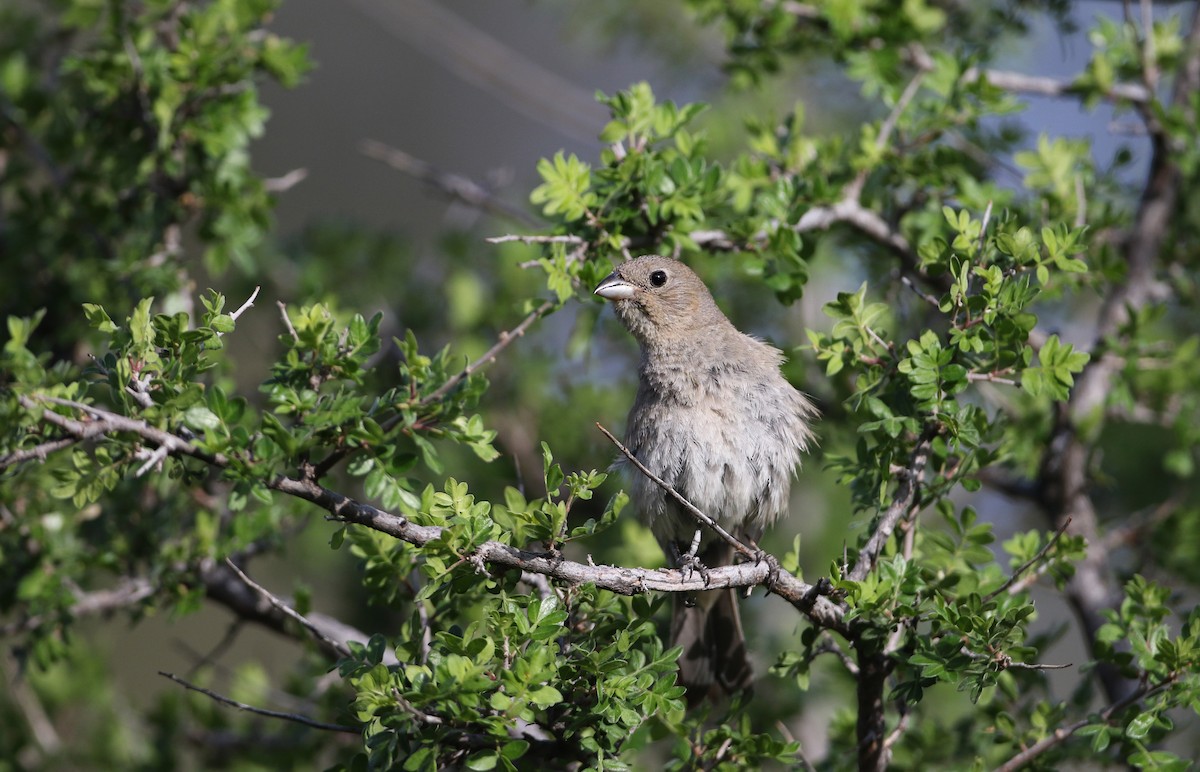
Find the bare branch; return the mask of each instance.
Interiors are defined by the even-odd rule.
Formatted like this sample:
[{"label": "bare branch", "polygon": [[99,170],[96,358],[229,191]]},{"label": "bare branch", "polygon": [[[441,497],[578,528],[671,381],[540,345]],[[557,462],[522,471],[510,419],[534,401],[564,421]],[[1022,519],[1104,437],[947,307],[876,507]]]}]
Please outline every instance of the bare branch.
[{"label": "bare branch", "polygon": [[[226,608],[242,620],[257,624],[292,639],[298,638],[292,618],[244,581],[224,563],[210,560],[200,567],[198,581],[203,587],[208,599]],[[316,643],[326,656],[335,660],[344,657],[350,642],[366,643],[370,639],[370,635],[331,616],[313,611],[305,618],[317,630]],[[383,664],[392,665],[399,663],[394,651],[390,647],[384,654]]]},{"label": "bare branch", "polygon": [[[1091,359],[1077,379],[1066,408],[1059,416],[1039,469],[1040,505],[1056,525],[1071,518],[1070,532],[1085,537],[1087,552],[1067,586],[1067,596],[1081,624],[1090,647],[1105,619],[1104,612],[1117,606],[1122,595],[1100,527],[1090,491],[1091,451],[1077,428],[1090,420],[1108,399],[1120,368],[1118,358],[1106,352]],[[1093,350],[1103,349],[1105,340],[1120,332],[1132,314],[1153,301],[1161,250],[1172,229],[1172,220],[1178,208],[1181,173],[1169,138],[1152,124],[1158,119],[1147,109],[1142,109],[1151,140],[1151,159],[1138,209],[1123,248],[1127,271],[1123,281],[1114,282],[1102,305],[1095,331]],[[1173,103],[1183,108],[1200,84],[1200,9],[1195,6],[1172,94]],[[1115,701],[1133,693],[1138,685],[1123,676],[1118,669],[1103,662],[1096,671],[1109,699]]]},{"label": "bare branch", "polygon": [[[151,469],[163,462],[169,454],[170,448],[165,445],[161,445],[153,451],[145,455],[146,459],[145,463],[134,473],[134,477],[141,477]],[[139,453],[136,457],[141,458],[143,454]]]},{"label": "bare branch", "polygon": [[317,639],[332,649],[341,653],[342,657],[350,657],[350,651],[346,644],[340,641],[336,641],[329,637],[324,632],[305,617],[266,589],[252,580],[230,559],[226,558],[224,562],[242,581],[284,614],[298,622]]},{"label": "bare branch", "polygon": [[451,197],[477,209],[512,220],[531,228],[544,227],[545,222],[531,215],[524,209],[513,205],[499,198],[483,186],[463,176],[442,171],[428,163],[378,141],[367,139],[360,144],[360,151],[366,156],[383,162],[397,170],[421,180]]},{"label": "bare branch", "polygon": [[422,398],[420,404],[424,405],[438,401],[449,393],[478,369],[494,361],[499,354],[513,342],[524,335],[531,325],[557,308],[557,302],[548,299],[531,312],[510,331],[501,332],[496,343],[485,353],[443,384],[439,388]]},{"label": "bare branch", "polygon": [[984,596],[983,601],[987,602],[1010,590],[1022,575],[1032,567],[1040,563],[1061,538],[1071,523],[1071,518],[1068,517],[1035,555],[1018,567],[1013,573],[1000,587]]},{"label": "bare branch", "polygon": [[1004,377],[992,372],[983,373],[973,372],[967,372],[967,380],[971,382],[988,382],[1011,386],[1018,386],[1020,385],[1015,379]]},{"label": "bare branch", "polygon": [[832,654],[838,658],[849,674],[853,677],[857,677],[859,673],[858,666],[847,652],[837,645],[835,641],[831,640],[827,634],[822,633],[822,640],[814,649],[814,657],[824,653]]},{"label": "bare branch", "polygon": [[504,235],[484,238],[486,242],[494,244],[513,242],[518,242],[530,244],[561,243],[565,244],[582,245],[587,243],[582,237],[571,235],[537,235],[508,234]]},{"label": "bare branch", "polygon": [[[216,466],[227,466],[228,460],[223,454],[211,454],[195,447],[192,443],[168,432],[150,426],[142,420],[133,419],[78,402],[39,394],[38,400],[71,408],[92,415],[96,420],[84,423],[63,416],[47,408],[43,409],[43,419],[79,439],[117,432],[133,433],[160,446],[167,446],[172,454],[192,457]],[[38,406],[36,402],[28,396],[20,395],[17,400],[25,407],[32,408]]]},{"label": "bare branch", "polygon": [[276,304],[279,309],[284,324],[290,336],[294,342],[299,342],[299,337],[297,332],[289,317],[286,304],[281,301],[276,301]]},{"label": "bare branch", "polygon": [[254,306],[254,302],[258,296],[261,289],[261,285],[254,288],[254,290],[248,299],[235,311],[230,314],[231,318],[236,321],[243,313]]},{"label": "bare branch", "polygon": [[[520,337],[538,320],[555,310],[559,306],[555,301],[547,300],[531,312],[511,330],[501,332],[496,343],[486,352],[429,394],[420,399],[416,404],[421,407],[438,401],[447,395],[472,374],[495,360],[500,353]],[[351,453],[352,449],[348,447],[334,451],[314,466],[314,478],[318,479],[324,476],[327,472]],[[393,430],[403,419],[401,415],[397,415],[382,424],[382,429],[386,432]]]},{"label": "bare branch", "polygon": [[868,237],[880,244],[903,256],[907,262],[911,262],[913,253],[911,246],[905,237],[894,229],[877,213],[862,206],[856,199],[846,198],[831,206],[810,208],[800,219],[794,229],[800,233],[817,230],[825,230],[835,224],[844,223],[851,225]]},{"label": "bare branch", "polygon": [[61,753],[63,746],[62,738],[52,719],[29,682],[22,674],[10,657],[5,657],[2,669],[8,688],[8,696],[14,706],[20,711],[30,731],[34,746],[43,758],[38,760]]},{"label": "bare branch", "polygon": [[[26,461],[35,460],[40,463],[45,461],[51,454],[76,444],[84,438],[80,437],[69,437],[48,441],[31,448],[14,451],[0,458],[0,470]],[[104,434],[103,427],[99,427],[93,434]]]},{"label": "bare branch", "polygon": [[[1015,772],[1042,754],[1064,742],[1079,730],[1096,722],[1092,719],[1085,718],[1063,727],[1056,728],[1051,734],[1017,754],[1004,764],[996,768],[995,772]],[[1152,686],[1144,684],[1126,697],[1114,703],[1100,713],[1099,719],[1106,723],[1123,710],[1167,688],[1178,680],[1177,674],[1172,674],[1163,681]]]},{"label": "bare branch", "polygon": [[[1027,75],[1009,71],[986,69],[981,71],[972,67],[963,76],[964,81],[971,82],[983,77],[992,85],[1007,91],[1034,94],[1051,97],[1075,96],[1081,92],[1080,87],[1075,82],[1048,77]],[[1136,103],[1144,103],[1150,99],[1150,94],[1144,86],[1132,83],[1115,83],[1101,94],[1108,101],[1126,101]]]},{"label": "bare branch", "polygon": [[[74,603],[70,606],[70,614],[76,618],[110,613],[119,609],[135,605],[154,593],[155,587],[146,579],[133,577],[123,579],[113,588],[88,592],[76,591]],[[7,636],[36,629],[52,620],[45,615],[36,615],[0,626],[0,637]]]},{"label": "bare branch", "polygon": [[236,708],[240,710],[267,717],[288,721],[324,731],[340,732],[351,734],[359,734],[361,729],[356,727],[319,721],[299,714],[270,710],[249,705],[224,696],[206,688],[191,683],[173,674],[158,670],[158,674],[193,691],[200,693],[222,704]]},{"label": "bare branch", "polygon": [[901,479],[892,502],[881,516],[871,536],[861,550],[854,566],[846,575],[852,581],[862,581],[873,568],[888,540],[899,522],[909,514],[917,500],[917,495],[920,485],[920,478],[929,459],[931,444],[937,433],[937,428],[931,426],[926,429],[914,448],[907,466],[900,474]]},{"label": "bare branch", "polygon": [[274,193],[281,193],[289,190],[307,178],[308,174],[308,170],[304,168],[297,168],[279,177],[263,179],[264,188],[267,192]]},{"label": "bare branch", "polygon": [[[901,115],[915,96],[929,71],[922,68],[912,77],[893,107],[881,125],[875,143],[877,148],[881,150],[886,147]],[[846,199],[859,200],[865,183],[870,171],[870,166],[860,170],[851,183],[843,191]]]}]

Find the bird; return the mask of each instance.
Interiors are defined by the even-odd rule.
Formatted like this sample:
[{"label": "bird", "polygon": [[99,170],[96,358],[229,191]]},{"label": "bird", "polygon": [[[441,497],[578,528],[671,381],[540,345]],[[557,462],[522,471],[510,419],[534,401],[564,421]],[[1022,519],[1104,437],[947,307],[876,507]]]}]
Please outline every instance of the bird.
[{"label": "bird", "polygon": [[[646,254],[624,262],[596,286],[594,294],[610,302],[618,319],[640,345],[637,392],[626,422],[625,445],[637,460],[739,540],[757,545],[766,527],[787,512],[792,479],[804,454],[815,444],[813,426],[819,412],[811,400],[790,384],[779,368],[785,358],[778,348],[738,330],[723,313],[700,277],[680,260]],[[678,682],[685,687],[689,705],[749,690],[754,678],[733,588],[675,596],[670,633],[672,646],[681,646]],[[706,569],[733,563],[734,549],[708,528],[704,528],[655,482],[619,459],[632,503],[669,558],[681,566],[698,563]]]}]

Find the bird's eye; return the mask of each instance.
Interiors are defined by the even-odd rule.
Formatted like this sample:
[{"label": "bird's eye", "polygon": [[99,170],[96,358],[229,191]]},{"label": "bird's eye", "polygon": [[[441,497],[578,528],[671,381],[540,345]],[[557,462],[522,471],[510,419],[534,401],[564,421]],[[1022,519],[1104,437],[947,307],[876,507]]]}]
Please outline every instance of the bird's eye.
[{"label": "bird's eye", "polygon": [[655,287],[661,287],[666,284],[668,277],[666,272],[662,270],[655,270],[650,275],[650,283]]}]

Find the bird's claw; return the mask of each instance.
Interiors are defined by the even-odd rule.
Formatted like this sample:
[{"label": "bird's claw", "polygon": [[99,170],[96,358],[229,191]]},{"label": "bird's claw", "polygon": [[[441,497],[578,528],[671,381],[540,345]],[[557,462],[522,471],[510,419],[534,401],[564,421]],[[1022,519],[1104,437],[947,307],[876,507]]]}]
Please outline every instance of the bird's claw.
[{"label": "bird's claw", "polygon": [[710,583],[709,569],[697,556],[701,533],[697,531],[688,551],[680,554],[678,545],[674,543],[671,544],[672,559],[678,569],[688,578],[694,573],[699,573],[703,579],[706,586]]}]

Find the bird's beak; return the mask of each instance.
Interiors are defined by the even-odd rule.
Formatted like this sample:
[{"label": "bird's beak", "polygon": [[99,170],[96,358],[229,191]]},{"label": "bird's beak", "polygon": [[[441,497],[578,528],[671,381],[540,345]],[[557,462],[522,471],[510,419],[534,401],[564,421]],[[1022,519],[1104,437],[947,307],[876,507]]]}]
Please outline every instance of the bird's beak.
[{"label": "bird's beak", "polygon": [[603,280],[594,290],[594,294],[606,299],[614,301],[628,299],[632,297],[636,288],[618,277],[616,273],[612,273]]}]

